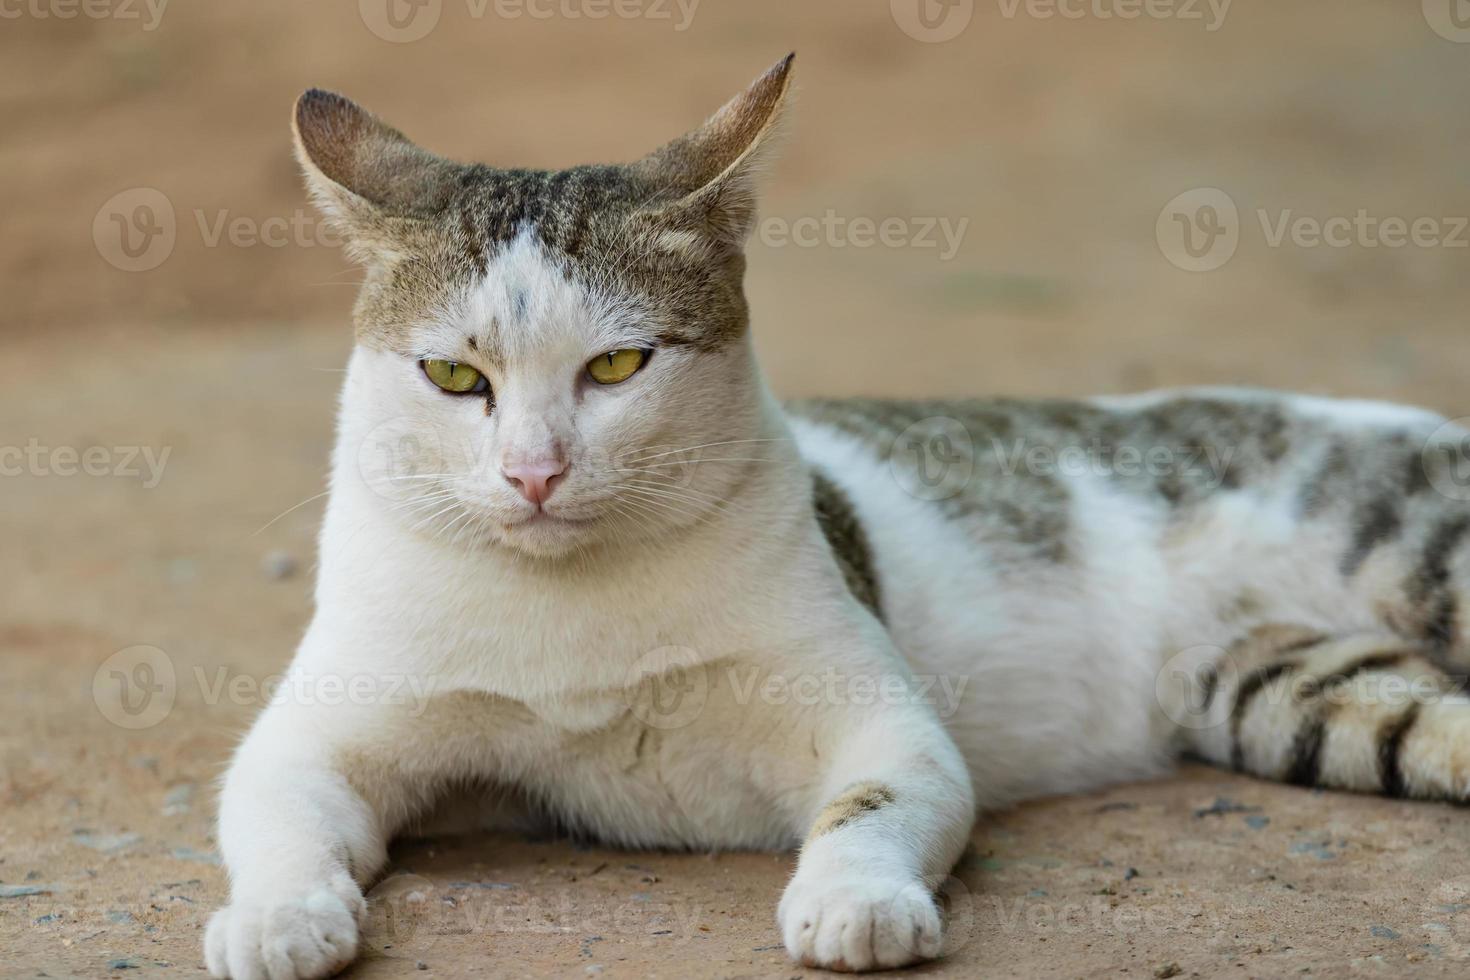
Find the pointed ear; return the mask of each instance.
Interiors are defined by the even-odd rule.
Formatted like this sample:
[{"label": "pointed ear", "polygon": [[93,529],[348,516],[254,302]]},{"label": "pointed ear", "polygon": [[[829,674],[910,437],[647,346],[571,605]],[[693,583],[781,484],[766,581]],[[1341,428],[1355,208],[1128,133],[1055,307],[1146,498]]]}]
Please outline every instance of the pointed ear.
[{"label": "pointed ear", "polygon": [[675,226],[703,232],[726,244],[740,245],[754,226],[759,178],[768,160],[787,98],[794,53],[777,63],[742,93],[731,100],[700,127],[661,148],[635,165],[678,198],[659,210]]},{"label": "pointed ear", "polygon": [[395,130],[341,95],[313,88],[298,98],[292,120],[296,155],[303,169],[310,194],[329,221],[344,235],[351,250],[364,262],[382,258],[393,251],[393,219],[430,216],[446,205],[461,166],[424,151]]}]

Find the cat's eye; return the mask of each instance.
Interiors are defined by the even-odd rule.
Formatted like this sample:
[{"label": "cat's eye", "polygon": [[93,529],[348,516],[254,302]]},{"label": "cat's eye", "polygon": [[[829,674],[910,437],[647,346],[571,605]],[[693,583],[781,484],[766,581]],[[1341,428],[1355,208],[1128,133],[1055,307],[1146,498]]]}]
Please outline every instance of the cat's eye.
[{"label": "cat's eye", "polygon": [[470,366],[449,360],[430,359],[421,361],[421,366],[426,376],[437,386],[447,392],[458,394],[480,393],[489,390],[488,380],[479,372]]},{"label": "cat's eye", "polygon": [[592,380],[603,385],[611,385],[625,381],[640,369],[647,359],[647,351],[635,348],[616,350],[600,355],[587,363],[588,373]]}]

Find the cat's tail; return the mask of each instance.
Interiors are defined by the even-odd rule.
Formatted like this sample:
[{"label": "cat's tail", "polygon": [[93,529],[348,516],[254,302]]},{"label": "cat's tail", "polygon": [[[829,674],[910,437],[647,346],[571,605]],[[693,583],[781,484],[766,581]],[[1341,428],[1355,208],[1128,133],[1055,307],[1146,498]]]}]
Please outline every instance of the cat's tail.
[{"label": "cat's tail", "polygon": [[1383,793],[1390,796],[1461,801],[1470,800],[1470,699],[1463,693],[1464,677],[1455,678],[1422,651],[1399,639],[1381,635],[1329,636],[1294,627],[1268,626],[1257,629],[1200,672],[1196,696],[1203,712],[1182,729],[1192,752],[1218,765],[1293,784]]}]

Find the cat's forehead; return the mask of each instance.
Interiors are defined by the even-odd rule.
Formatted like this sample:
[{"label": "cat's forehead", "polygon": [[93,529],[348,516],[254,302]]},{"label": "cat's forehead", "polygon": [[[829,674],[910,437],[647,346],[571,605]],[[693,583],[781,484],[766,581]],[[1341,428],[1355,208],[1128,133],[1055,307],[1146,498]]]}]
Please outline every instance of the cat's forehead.
[{"label": "cat's forehead", "polygon": [[629,167],[617,165],[591,165],[556,171],[524,170],[499,170],[482,166],[469,167],[461,178],[455,205],[460,231],[468,248],[479,248],[485,254],[473,257],[482,265],[494,253],[529,232],[548,252],[574,263],[591,249],[606,245],[619,234],[619,227],[632,213],[655,202],[661,192]]},{"label": "cat's forehead", "polygon": [[542,358],[587,357],[604,350],[652,344],[659,334],[657,310],[614,282],[594,280],[575,267],[575,260],[546,244],[535,222],[523,222],[511,238],[484,252],[484,260],[435,312],[415,340],[420,357],[448,356],[467,348],[488,361],[509,366]]},{"label": "cat's forehead", "polygon": [[389,347],[421,357],[444,357],[467,346],[488,360],[512,361],[550,352],[552,356],[588,356],[625,346],[681,345],[715,349],[742,335],[748,321],[739,282],[743,262],[737,253],[719,250],[705,235],[669,227],[657,217],[669,194],[653,190],[627,166],[586,166],[564,171],[502,171],[476,166],[437,215],[416,220],[401,259],[380,288],[370,289],[358,306],[360,334],[385,339]]}]

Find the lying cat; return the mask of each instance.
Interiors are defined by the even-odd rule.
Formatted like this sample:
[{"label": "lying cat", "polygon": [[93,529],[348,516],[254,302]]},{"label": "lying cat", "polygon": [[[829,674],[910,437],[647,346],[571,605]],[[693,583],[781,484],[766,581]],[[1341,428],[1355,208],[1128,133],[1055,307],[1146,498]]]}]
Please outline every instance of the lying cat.
[{"label": "lying cat", "polygon": [[[318,977],[339,969],[357,954],[365,888],[384,867],[390,838],[426,818],[449,787],[481,787],[506,821],[539,821],[628,847],[802,849],[776,916],[789,954],[806,964],[852,971],[906,964],[941,952],[941,918],[931,893],[966,845],[977,809],[1163,773],[1180,750],[1259,775],[1313,785],[1462,800],[1470,787],[1470,714],[1451,679],[1470,555],[1470,498],[1455,481],[1463,431],[1424,411],[1379,404],[1219,390],[1062,402],[776,402],[754,361],[743,289],[743,244],[755,218],[755,183],[788,95],[789,57],[695,130],[634,164],[538,172],[456,164],[429,154],[342,97],[311,90],[295,106],[296,147],[312,193],[365,267],[320,549],[317,610],[290,670],[297,690],[334,678],[347,697],[282,697],[262,714],[239,749],[222,788],[219,836],[233,891],[206,931],[205,960],[215,977]],[[420,703],[390,695],[405,676],[429,692]]]}]

